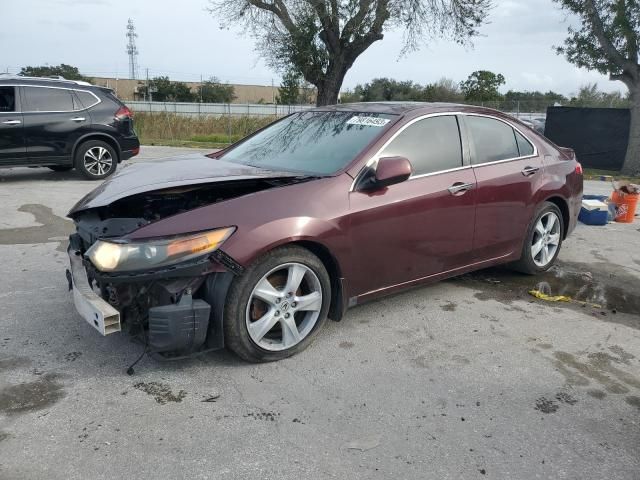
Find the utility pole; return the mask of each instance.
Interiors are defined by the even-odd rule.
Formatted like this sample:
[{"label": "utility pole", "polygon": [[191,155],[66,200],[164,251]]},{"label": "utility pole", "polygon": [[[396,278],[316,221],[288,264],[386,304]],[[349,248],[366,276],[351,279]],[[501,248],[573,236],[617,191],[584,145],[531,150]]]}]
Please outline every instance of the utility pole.
[{"label": "utility pole", "polygon": [[152,100],[152,94],[150,86],[149,77],[149,70],[150,69],[146,68],[146,87],[148,97],[148,101],[151,102]]},{"label": "utility pole", "polygon": [[127,33],[126,35],[128,39],[127,50],[129,57],[129,79],[137,79],[138,70],[137,59],[138,54],[138,50],[136,46],[136,39],[138,35],[135,32],[135,27],[131,18],[130,20],[129,18],[127,26]]}]

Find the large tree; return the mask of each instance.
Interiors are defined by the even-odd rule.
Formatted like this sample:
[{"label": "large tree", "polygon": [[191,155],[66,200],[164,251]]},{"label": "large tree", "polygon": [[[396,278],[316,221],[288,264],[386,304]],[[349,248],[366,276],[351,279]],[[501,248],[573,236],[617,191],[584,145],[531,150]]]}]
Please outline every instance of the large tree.
[{"label": "large tree", "polygon": [[636,0],[555,0],[564,9],[571,12],[580,18],[582,25],[577,28],[570,27],[565,44],[557,49],[559,53],[564,54],[569,61],[575,65],[609,75],[610,79],[623,82],[628,87],[631,116],[629,141],[622,173],[633,175],[640,174],[640,66],[638,61],[640,26],[640,3]]},{"label": "large tree", "polygon": [[503,75],[484,70],[480,70],[472,73],[467,80],[461,83],[461,88],[467,101],[476,102],[496,101],[501,99],[502,97],[498,90],[500,86],[506,83],[505,79]]},{"label": "large tree", "polygon": [[90,82],[91,79],[82,75],[77,67],[64,64],[62,64],[55,66],[26,66],[21,69],[20,75],[36,77],[55,77],[60,76],[70,80],[78,80]]},{"label": "large tree", "polygon": [[478,27],[483,23],[491,6],[491,0],[210,0],[210,13],[220,17],[223,23],[244,25],[258,41],[258,50],[271,66],[284,72],[292,67],[299,71],[307,81],[317,87],[317,105],[337,104],[338,94],[346,74],[360,55],[375,42],[383,39],[385,33],[394,29],[400,29],[404,32],[405,50],[415,49],[423,38],[442,36],[464,43],[477,34]]}]

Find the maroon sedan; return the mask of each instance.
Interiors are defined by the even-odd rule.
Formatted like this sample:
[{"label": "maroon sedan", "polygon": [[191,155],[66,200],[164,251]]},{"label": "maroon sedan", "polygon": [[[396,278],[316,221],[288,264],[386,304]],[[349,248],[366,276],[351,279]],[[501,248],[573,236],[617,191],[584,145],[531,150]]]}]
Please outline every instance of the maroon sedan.
[{"label": "maroon sedan", "polygon": [[78,231],[70,237],[70,281],[76,307],[83,317],[103,335],[125,329],[142,340],[147,351],[165,357],[186,356],[227,346],[247,361],[272,361],[291,355],[307,347],[327,319],[340,320],[348,307],[411,287],[506,262],[521,271],[532,274],[547,270],[555,261],[563,241],[576,224],[582,191],[582,170],[572,150],[560,148],[508,115],[482,108],[448,104],[372,103],[325,107],[289,115],[217,154],[165,160],[129,166],[85,197],[69,213]]}]

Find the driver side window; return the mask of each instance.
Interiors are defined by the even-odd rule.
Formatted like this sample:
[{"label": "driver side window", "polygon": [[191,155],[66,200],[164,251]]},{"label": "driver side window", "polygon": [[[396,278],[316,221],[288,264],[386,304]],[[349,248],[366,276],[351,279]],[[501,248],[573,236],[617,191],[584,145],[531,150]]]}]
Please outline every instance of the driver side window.
[{"label": "driver side window", "polygon": [[453,115],[446,115],[427,118],[416,122],[405,129],[383,150],[380,157],[402,156],[408,159],[413,167],[413,177],[457,168],[463,166],[463,159],[460,133],[457,118]]}]

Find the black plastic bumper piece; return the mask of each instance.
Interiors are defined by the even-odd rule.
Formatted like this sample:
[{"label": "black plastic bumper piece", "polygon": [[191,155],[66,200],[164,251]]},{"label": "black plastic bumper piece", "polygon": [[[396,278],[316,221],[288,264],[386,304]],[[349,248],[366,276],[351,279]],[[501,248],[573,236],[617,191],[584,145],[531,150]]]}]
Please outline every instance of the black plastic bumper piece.
[{"label": "black plastic bumper piece", "polygon": [[209,326],[209,321],[211,306],[203,300],[198,299],[194,300],[190,295],[185,294],[177,304],[149,308],[149,335],[148,339],[151,352],[179,354],[188,354],[194,352],[204,344]]}]

